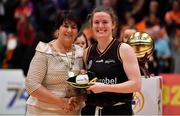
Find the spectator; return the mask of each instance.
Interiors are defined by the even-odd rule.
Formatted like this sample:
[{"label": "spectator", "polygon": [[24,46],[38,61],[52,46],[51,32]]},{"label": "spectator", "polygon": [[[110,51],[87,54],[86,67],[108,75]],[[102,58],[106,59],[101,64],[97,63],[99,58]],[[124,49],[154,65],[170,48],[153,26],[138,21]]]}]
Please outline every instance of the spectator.
[{"label": "spectator", "polygon": [[82,32],[81,34],[80,32],[74,42],[74,44],[78,45],[84,49],[88,47],[88,44],[87,39],[84,33]]},{"label": "spectator", "polygon": [[1,67],[3,59],[4,59],[5,53],[7,42],[7,34],[6,33],[2,28],[1,23],[0,26],[0,67]]},{"label": "spectator", "polygon": [[157,57],[159,62],[159,72],[162,73],[170,73],[171,71],[171,67],[172,63],[171,60],[172,56],[171,58],[172,53],[170,48],[169,43],[166,39],[160,37],[159,32],[160,32],[160,28],[159,26],[155,26],[146,31],[152,36],[153,40],[154,38],[155,45],[155,49],[157,53]]}]

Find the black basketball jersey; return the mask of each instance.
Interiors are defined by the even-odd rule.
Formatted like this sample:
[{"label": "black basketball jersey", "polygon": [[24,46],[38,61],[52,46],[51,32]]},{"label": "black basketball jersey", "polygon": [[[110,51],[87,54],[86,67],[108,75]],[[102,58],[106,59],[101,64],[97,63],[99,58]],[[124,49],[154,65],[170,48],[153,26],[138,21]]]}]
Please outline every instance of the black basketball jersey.
[{"label": "black basketball jersey", "polygon": [[[97,44],[92,45],[89,49],[87,55],[87,70],[90,71],[94,72],[98,79],[97,81],[100,82],[107,84],[115,84],[124,82],[128,80],[128,79],[125,72],[123,68],[123,64],[122,64],[119,52],[119,48],[121,44],[120,42],[119,42],[115,39],[114,38],[111,42],[103,52],[101,53],[97,47]],[[87,98],[87,102],[96,103],[100,104],[107,103],[112,104],[118,102],[122,102],[131,101],[132,99],[133,94],[131,93],[118,93],[106,92],[95,94],[94,95],[91,91],[91,94],[88,94]]]}]

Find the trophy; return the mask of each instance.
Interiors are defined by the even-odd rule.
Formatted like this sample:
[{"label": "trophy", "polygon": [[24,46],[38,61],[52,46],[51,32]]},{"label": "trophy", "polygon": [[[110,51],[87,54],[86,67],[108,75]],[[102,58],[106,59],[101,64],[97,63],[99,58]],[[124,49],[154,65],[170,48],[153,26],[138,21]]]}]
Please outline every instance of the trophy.
[{"label": "trophy", "polygon": [[68,78],[67,82],[69,82],[67,83],[76,88],[87,88],[92,85],[87,84],[90,82],[94,82],[98,79],[97,78],[93,72],[88,71],[86,74],[75,75],[75,76]]},{"label": "trophy", "polygon": [[128,40],[127,42],[134,50],[137,56],[139,65],[141,70],[144,74],[145,77],[148,78],[150,77],[150,75],[147,68],[145,66],[146,63],[152,55],[153,54],[154,46],[154,42],[151,36],[148,34],[144,32],[137,32],[133,34],[132,34]]}]

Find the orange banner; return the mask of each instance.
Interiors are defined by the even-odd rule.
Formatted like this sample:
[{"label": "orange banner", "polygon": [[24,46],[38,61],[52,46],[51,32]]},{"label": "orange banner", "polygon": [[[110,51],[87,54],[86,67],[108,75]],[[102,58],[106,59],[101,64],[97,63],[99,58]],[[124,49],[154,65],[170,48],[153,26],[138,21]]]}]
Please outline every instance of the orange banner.
[{"label": "orange banner", "polygon": [[161,75],[163,78],[163,115],[179,115],[180,113],[180,74],[161,74]]}]

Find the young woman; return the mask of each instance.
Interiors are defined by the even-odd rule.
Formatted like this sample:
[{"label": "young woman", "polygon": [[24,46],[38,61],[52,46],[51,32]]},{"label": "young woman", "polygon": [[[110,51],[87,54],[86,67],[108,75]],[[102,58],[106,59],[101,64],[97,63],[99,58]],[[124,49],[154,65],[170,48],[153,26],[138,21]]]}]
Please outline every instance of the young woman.
[{"label": "young woman", "polygon": [[56,22],[56,32],[55,30],[56,39],[48,43],[44,43],[40,42],[37,46],[35,55],[32,60],[30,66],[27,76],[26,81],[26,89],[30,96],[27,102],[27,111],[26,115],[42,115],[80,115],[81,109],[83,106],[84,101],[81,95],[81,89],[76,89],[67,84],[66,80],[71,76],[78,74],[83,67],[83,49],[76,45],[72,45],[77,35],[79,25],[78,21],[72,13],[68,12],[64,12],[59,15]]},{"label": "young woman", "polygon": [[140,72],[137,59],[133,49],[128,44],[119,42],[113,38],[113,32],[116,27],[117,23],[116,17],[112,9],[108,7],[103,7],[101,6],[94,9],[91,16],[91,23],[93,34],[96,40],[97,40],[97,44],[95,44],[87,48],[84,53],[84,60],[86,64],[87,70],[95,73],[98,79],[97,82],[91,82],[88,84],[94,84],[86,90],[91,91],[91,93],[87,95],[86,107],[82,111],[82,115],[92,115],[96,114],[107,115],[131,115],[133,114],[132,110],[132,106],[131,102],[133,98],[133,92],[140,90],[141,86]]}]

